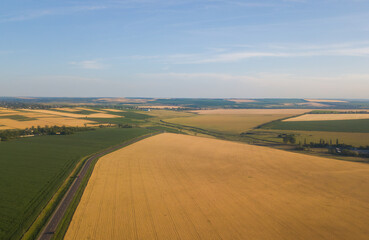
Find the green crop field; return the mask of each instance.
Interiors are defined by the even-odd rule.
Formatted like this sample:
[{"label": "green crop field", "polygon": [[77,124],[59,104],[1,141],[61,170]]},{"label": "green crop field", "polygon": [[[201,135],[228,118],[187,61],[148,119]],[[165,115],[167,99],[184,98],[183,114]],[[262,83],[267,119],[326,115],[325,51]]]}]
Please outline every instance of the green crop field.
[{"label": "green crop field", "polygon": [[26,121],[37,120],[36,118],[32,118],[20,115],[7,115],[3,116],[0,116],[0,119],[10,119],[20,121]]},{"label": "green crop field", "polygon": [[337,138],[339,142],[357,147],[364,146],[369,146],[369,133],[338,132],[314,131],[305,131],[283,130],[259,129],[250,133],[252,137],[259,139],[271,141],[276,142],[283,143],[283,139],[278,137],[278,135],[283,134],[294,134],[296,138],[296,142],[299,143],[299,142],[304,143],[304,142],[309,143],[311,142],[318,143],[321,139],[328,143],[332,141],[332,143],[336,143]]},{"label": "green crop field", "polygon": [[312,131],[316,131],[339,132],[352,132],[365,133],[369,133],[369,119],[360,119],[356,120],[342,120],[320,121],[303,121],[289,122],[277,121],[266,124],[261,127],[264,129],[268,129],[289,130]]},{"label": "green crop field", "polygon": [[142,128],[120,129],[122,128],[102,128],[94,131],[80,132],[72,135],[62,136],[45,136],[24,138],[7,142],[0,142],[0,191],[1,195],[0,200],[0,239],[19,239],[21,235],[33,221],[44,206],[81,158],[85,156],[96,152],[108,147],[147,133],[152,131]]}]

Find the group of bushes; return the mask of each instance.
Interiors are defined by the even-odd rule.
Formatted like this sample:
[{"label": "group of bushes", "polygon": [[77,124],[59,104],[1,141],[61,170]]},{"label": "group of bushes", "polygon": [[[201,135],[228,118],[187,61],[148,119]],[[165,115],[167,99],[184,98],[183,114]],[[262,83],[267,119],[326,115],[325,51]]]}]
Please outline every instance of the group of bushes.
[{"label": "group of bushes", "polygon": [[[320,139],[319,142],[313,142],[307,143],[305,138],[304,143],[299,142],[296,146],[296,150],[307,150],[311,148],[327,148],[329,153],[337,155],[347,156],[364,157],[369,157],[369,146],[361,146],[357,148],[351,145],[341,143],[340,144],[338,139],[337,138],[334,144],[332,140],[328,141],[330,142],[323,140],[325,139]],[[283,142],[286,144],[290,143],[291,144],[296,144],[296,138],[294,134],[279,134],[278,137],[283,139]]]}]

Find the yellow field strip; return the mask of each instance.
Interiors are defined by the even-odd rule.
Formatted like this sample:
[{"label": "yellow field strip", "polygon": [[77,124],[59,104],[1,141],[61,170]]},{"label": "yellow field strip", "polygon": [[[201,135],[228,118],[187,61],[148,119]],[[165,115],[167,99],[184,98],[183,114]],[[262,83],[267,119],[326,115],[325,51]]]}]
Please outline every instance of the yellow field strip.
[{"label": "yellow field strip", "polygon": [[301,114],[312,111],[312,109],[216,109],[212,110],[200,110],[190,111],[200,114],[297,114]]},{"label": "yellow field strip", "polygon": [[19,128],[17,129],[31,128],[32,126],[36,127],[38,126],[43,127],[47,125],[50,126],[79,126],[81,127],[85,125],[83,124],[93,124],[94,122],[88,120],[82,119],[66,118],[59,117],[55,118],[43,118],[36,120],[24,121],[20,121],[9,119],[0,119],[0,125],[4,125],[7,127],[2,129],[12,129]]},{"label": "yellow field strip", "polygon": [[369,165],[340,161],[294,153],[268,148],[212,139],[166,133],[149,138],[102,157],[97,163],[64,239],[67,239],[211,239],[367,239],[369,232],[367,225],[369,221]]},{"label": "yellow field strip", "polygon": [[346,120],[365,119],[369,119],[369,114],[305,114],[307,115],[303,115],[296,117],[283,120],[284,121],[288,122],[297,121],[313,121],[340,120]]},{"label": "yellow field strip", "polygon": [[117,112],[126,112],[124,110],[116,109],[103,109],[104,111]]},{"label": "yellow field strip", "polygon": [[63,111],[76,112],[81,111],[79,109],[75,108],[53,108],[53,110],[59,110]]},{"label": "yellow field strip", "polygon": [[46,110],[37,110],[32,109],[26,111],[41,113],[50,114],[52,115],[76,118],[115,118],[119,117],[117,118],[121,117],[116,115],[104,113],[100,113],[85,115],[81,114],[69,113],[61,112]]}]

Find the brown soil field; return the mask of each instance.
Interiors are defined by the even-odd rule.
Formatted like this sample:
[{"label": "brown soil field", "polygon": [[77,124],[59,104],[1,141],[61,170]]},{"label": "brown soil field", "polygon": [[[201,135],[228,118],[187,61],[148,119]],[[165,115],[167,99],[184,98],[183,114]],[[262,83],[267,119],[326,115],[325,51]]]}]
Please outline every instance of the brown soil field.
[{"label": "brown soil field", "polygon": [[312,111],[312,109],[216,109],[212,110],[202,110],[190,111],[200,114],[297,114],[301,114]]},{"label": "brown soil field", "polygon": [[342,161],[294,153],[263,147],[206,138],[166,133],[149,138],[102,157],[97,163],[67,232],[65,239],[195,239],[335,239],[368,239],[369,205],[369,165]]},{"label": "brown soil field", "polygon": [[288,119],[282,120],[287,122],[294,121],[316,121],[341,120],[345,120],[364,119],[369,119],[369,114],[305,114],[307,115],[303,115]]}]

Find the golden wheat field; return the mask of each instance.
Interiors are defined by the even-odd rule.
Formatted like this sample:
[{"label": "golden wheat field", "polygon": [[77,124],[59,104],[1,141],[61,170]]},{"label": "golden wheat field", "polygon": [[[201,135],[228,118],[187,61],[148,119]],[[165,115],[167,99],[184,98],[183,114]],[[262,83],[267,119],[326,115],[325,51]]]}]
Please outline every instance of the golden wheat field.
[{"label": "golden wheat field", "polygon": [[65,240],[87,239],[255,239],[367,239],[369,234],[368,224],[369,220],[369,165],[340,161],[288,152],[274,149],[206,138],[165,133],[146,139],[105,156],[98,161],[65,236]]},{"label": "golden wheat field", "polygon": [[[100,112],[87,115],[79,114],[76,113],[60,112],[48,110],[42,110],[36,109],[38,110],[32,109],[26,111],[37,113],[50,114],[50,115],[67,117],[76,118],[118,118],[121,117],[116,115],[105,113],[100,113]],[[84,108],[83,110],[85,110]]]},{"label": "golden wheat field", "polygon": [[287,114],[233,114],[206,114],[202,115],[196,115],[188,117],[182,117],[176,118],[166,119],[167,122],[178,124],[195,127],[202,128],[208,130],[226,133],[238,134],[244,132],[264,123],[288,117],[289,116],[294,116],[291,114],[289,115]]},{"label": "golden wheat field", "polygon": [[213,115],[214,114],[223,114],[221,115],[228,114],[237,114],[235,115],[244,114],[283,114],[294,115],[306,113],[312,111],[312,109],[214,109],[210,110],[199,110],[191,111],[200,114],[205,114],[203,115],[209,114]]},{"label": "golden wheat field", "polygon": [[369,114],[306,114],[304,115],[298,116],[296,117],[283,120],[284,121],[288,122],[289,121],[317,121],[342,120],[346,120],[365,119],[369,119]]},{"label": "golden wheat field", "polygon": [[[95,126],[96,122],[87,119],[84,115],[72,113],[65,113],[56,111],[46,110],[36,110],[26,109],[14,110],[0,109],[0,130],[9,129],[20,129],[42,126],[42,127],[47,125],[50,126],[77,126],[81,127],[86,125],[91,126]],[[114,115],[103,112],[98,112],[93,114],[88,115],[88,117],[93,118],[106,118],[121,117]],[[21,118],[24,117],[24,119]]]}]

